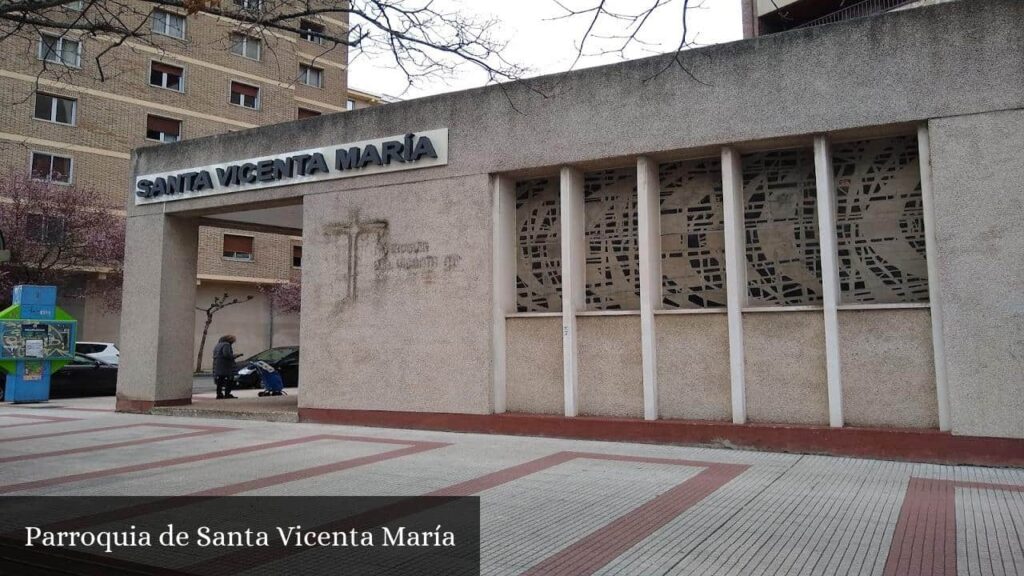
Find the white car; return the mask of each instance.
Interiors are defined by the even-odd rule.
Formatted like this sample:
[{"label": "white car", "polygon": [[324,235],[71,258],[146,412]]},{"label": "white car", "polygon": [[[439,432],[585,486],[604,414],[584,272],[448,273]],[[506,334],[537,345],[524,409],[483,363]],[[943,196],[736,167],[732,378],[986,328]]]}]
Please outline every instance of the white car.
[{"label": "white car", "polygon": [[76,353],[84,355],[114,365],[119,365],[119,351],[114,343],[94,342],[76,342]]}]

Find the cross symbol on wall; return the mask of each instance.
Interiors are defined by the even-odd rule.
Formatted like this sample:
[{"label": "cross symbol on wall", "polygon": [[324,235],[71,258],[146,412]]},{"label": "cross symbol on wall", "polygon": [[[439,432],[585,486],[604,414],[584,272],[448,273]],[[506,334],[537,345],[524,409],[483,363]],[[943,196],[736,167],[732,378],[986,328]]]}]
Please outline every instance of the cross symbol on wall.
[{"label": "cross symbol on wall", "polygon": [[348,274],[347,299],[355,299],[358,273],[358,243],[361,236],[375,234],[379,238],[388,232],[388,222],[382,219],[366,220],[360,220],[359,209],[353,209],[350,213],[349,223],[333,223],[325,225],[324,233],[330,236],[346,236],[348,240],[347,262]]}]

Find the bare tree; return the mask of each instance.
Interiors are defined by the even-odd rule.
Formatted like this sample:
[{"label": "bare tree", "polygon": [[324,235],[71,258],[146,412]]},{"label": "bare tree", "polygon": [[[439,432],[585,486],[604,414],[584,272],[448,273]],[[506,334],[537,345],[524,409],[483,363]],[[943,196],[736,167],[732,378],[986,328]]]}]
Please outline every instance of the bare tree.
[{"label": "bare tree", "polygon": [[[203,13],[223,19],[245,35],[262,37],[271,48],[274,36],[309,35],[312,22],[322,49],[317,58],[339,49],[348,50],[350,61],[363,55],[387,57],[405,76],[410,86],[423,79],[450,77],[457,67],[467,64],[484,72],[489,84],[523,80],[529,71],[525,67],[507,60],[503,54],[506,43],[495,35],[496,21],[477,18],[454,5],[432,0],[61,0],[0,0],[0,47],[13,40],[35,43],[42,34],[78,33],[105,41],[104,48],[89,55],[99,81],[117,72],[109,69],[118,49],[140,45],[162,48],[175,39],[153,32],[153,12],[163,9],[192,16]],[[655,19],[672,18],[679,22],[678,44],[659,75],[673,66],[691,75],[678,53],[693,45],[687,18],[691,9],[700,8],[703,0],[549,0],[560,8],[558,19],[582,19],[587,23],[577,42],[578,54],[570,69],[584,56],[616,53],[624,57],[627,49],[636,45],[648,50],[655,46],[644,37],[644,32]],[[63,66],[48,66],[44,58],[44,73],[72,77]],[[530,88],[539,93],[544,90],[531,83]]]},{"label": "bare tree", "polygon": [[[322,48],[321,56],[338,49],[348,49],[350,59],[362,53],[387,55],[412,84],[422,78],[449,75],[459,64],[469,64],[484,71],[490,81],[498,82],[521,79],[525,70],[501,57],[505,44],[493,36],[494,21],[477,19],[458,10],[437,8],[433,0],[134,0],[0,0],[0,46],[12,40],[36,42],[41,33],[59,35],[71,32],[83,34],[105,41],[105,47],[90,56],[100,81],[109,77],[108,66],[119,48],[136,44],[160,48],[169,41],[166,35],[153,33],[153,12],[164,9],[193,16],[203,12],[233,24],[236,30],[251,36],[315,35]],[[62,74],[61,66],[49,66],[51,74]]]},{"label": "bare tree", "polygon": [[202,371],[202,360],[204,349],[208,334],[209,329],[216,313],[223,309],[233,305],[248,301],[253,299],[252,294],[243,299],[235,298],[229,300],[229,294],[225,293],[221,296],[215,296],[209,306],[205,308],[197,306],[196,310],[204,312],[206,316],[200,343],[198,350],[195,371],[197,373]]}]

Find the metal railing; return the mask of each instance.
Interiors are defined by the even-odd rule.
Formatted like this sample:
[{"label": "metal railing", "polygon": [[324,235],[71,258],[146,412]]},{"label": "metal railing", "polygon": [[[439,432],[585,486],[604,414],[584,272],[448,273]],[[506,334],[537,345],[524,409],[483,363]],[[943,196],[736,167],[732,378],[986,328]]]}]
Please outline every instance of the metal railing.
[{"label": "metal railing", "polygon": [[869,16],[885,12],[917,0],[863,0],[819,18],[796,26],[792,29],[797,29],[829,24],[849,19]]}]

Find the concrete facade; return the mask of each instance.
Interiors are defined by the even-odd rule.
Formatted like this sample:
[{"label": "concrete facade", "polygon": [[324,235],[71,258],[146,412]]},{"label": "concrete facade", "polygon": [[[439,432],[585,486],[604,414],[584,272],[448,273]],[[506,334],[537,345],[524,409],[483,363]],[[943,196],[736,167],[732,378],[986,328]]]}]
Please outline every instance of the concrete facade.
[{"label": "concrete facade", "polygon": [[[560,97],[545,98],[520,85],[472,90],[142,151],[135,154],[134,174],[142,175],[438,128],[449,129],[447,165],[138,206],[126,195],[130,220],[169,222],[302,204],[305,257],[299,410],[329,412],[490,414],[510,410],[549,414],[558,406],[551,389],[563,388],[565,416],[731,420],[736,424],[940,429],[951,434],[1024,438],[1021,427],[1020,294],[1019,171],[1024,118],[1023,5],[1012,0],[980,0],[969,4],[955,2],[685,52],[679,58],[701,82],[673,72],[653,76],[666,62],[658,57],[537,80],[558,82]],[[659,191],[650,163],[721,157],[720,185],[705,192],[716,207],[721,193],[724,226],[708,225],[707,234],[724,236],[724,258],[737,273],[725,314],[662,313],[660,259],[641,260],[639,274],[607,255],[609,279],[621,270],[638,290],[652,290],[637,310],[590,309],[584,272],[590,264],[583,223],[633,223],[629,211],[595,221],[583,174],[638,165],[637,193],[642,200]],[[896,163],[918,171],[904,204],[915,212],[883,210],[878,214],[898,230],[928,225],[913,241],[921,258],[928,252],[927,291],[915,287],[914,301],[849,303],[839,289],[857,291],[862,270],[842,259],[886,257],[884,243],[865,256],[849,246],[808,264],[821,277],[802,306],[762,297],[773,286],[762,263],[747,258],[788,256],[771,246],[752,253],[750,234],[797,230],[804,255],[837,248],[836,222],[859,228],[834,210],[850,210],[851,177],[831,170],[856,142],[894,141],[911,137],[913,157]],[[558,220],[563,312],[517,313],[513,285],[517,239],[514,182],[561,172]],[[751,203],[761,202],[742,161],[751,154],[794,149],[808,151],[798,165],[802,198],[766,196],[774,217],[744,230]],[[142,349],[124,374],[119,395],[124,401],[150,401],[166,375]],[[662,252],[656,210],[609,244]],[[129,311],[143,330],[165,333],[155,312],[135,303]],[[908,185],[906,177],[878,180],[873,191]],[[721,293],[724,267],[709,275],[710,293]],[[135,264],[126,291],[151,281],[135,276],[149,265]],[[899,280],[899,267],[866,267]],[[552,332],[552,317],[562,320],[562,346]],[[185,306],[177,297],[161,301],[160,308]],[[539,354],[536,373],[529,373],[530,354]],[[800,218],[782,218],[796,208]]]}]

